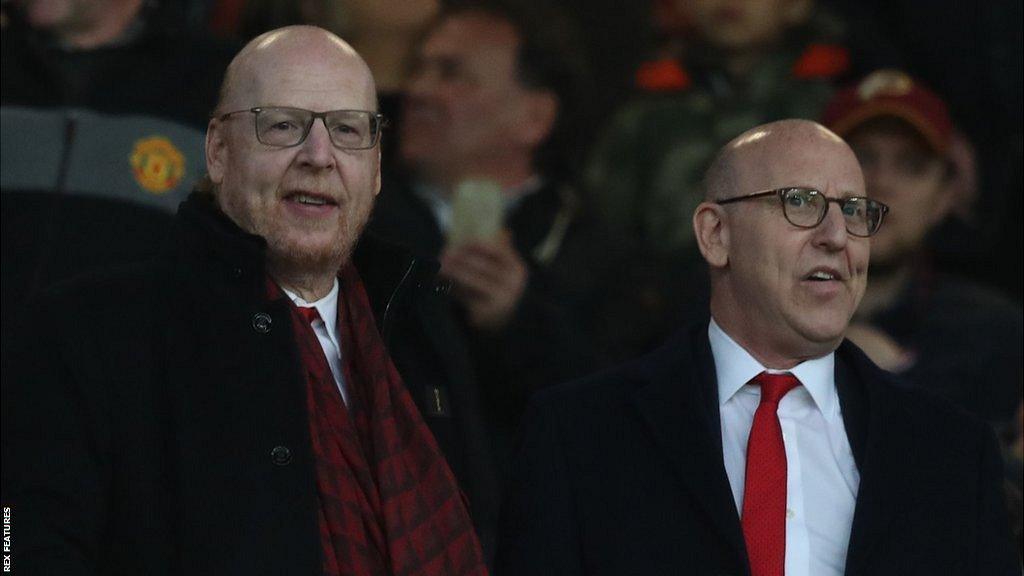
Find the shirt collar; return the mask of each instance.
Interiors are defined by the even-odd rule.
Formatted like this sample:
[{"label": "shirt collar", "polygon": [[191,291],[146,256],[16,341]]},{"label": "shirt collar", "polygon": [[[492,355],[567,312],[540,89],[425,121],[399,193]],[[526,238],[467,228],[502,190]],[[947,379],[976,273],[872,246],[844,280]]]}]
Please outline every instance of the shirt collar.
[{"label": "shirt collar", "polygon": [[282,288],[295,305],[301,307],[314,307],[317,311],[323,321],[332,340],[337,341],[336,330],[337,308],[338,298],[340,291],[338,279],[334,278],[333,286],[329,293],[322,298],[314,302],[308,302],[296,294],[286,288]]},{"label": "shirt collar", "polygon": [[[714,360],[718,385],[719,404],[725,404],[745,385],[763,371],[780,372],[765,368],[746,350],[731,338],[712,318],[709,324],[708,335]],[[837,405],[834,370],[834,351],[824,356],[805,361],[785,372],[790,372],[799,380],[823,415],[830,418],[835,414]]]}]

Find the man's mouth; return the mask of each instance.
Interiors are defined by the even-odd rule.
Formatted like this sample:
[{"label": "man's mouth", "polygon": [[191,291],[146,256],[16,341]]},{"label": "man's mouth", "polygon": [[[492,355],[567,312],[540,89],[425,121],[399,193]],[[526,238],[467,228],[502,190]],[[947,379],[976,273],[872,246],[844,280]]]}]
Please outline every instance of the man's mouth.
[{"label": "man's mouth", "polygon": [[842,276],[835,270],[827,268],[817,268],[803,278],[806,280],[817,282],[821,282],[838,281],[842,280]]},{"label": "man's mouth", "polygon": [[334,206],[338,203],[328,196],[303,192],[297,192],[286,195],[284,200],[306,206]]}]

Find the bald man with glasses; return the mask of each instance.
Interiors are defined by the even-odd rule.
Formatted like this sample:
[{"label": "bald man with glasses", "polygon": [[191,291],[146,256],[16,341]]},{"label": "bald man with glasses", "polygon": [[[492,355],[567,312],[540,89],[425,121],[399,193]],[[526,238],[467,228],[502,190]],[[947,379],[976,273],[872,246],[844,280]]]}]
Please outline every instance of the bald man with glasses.
[{"label": "bald man with glasses", "polygon": [[[466,499],[433,433],[442,434],[453,463],[464,453],[479,453],[484,440],[444,422],[431,430],[412,398],[417,374],[396,371],[391,355],[416,356],[420,365],[431,366],[446,316],[432,277],[438,266],[418,260],[362,234],[380,187],[381,115],[377,112],[375,83],[364,61],[347,43],[320,28],[297,26],[268,32],[249,43],[230,64],[206,137],[207,188],[182,203],[164,253],[154,260],[67,284],[41,300],[3,342],[3,498],[17,527],[12,544],[14,572],[29,574],[145,574],[474,575],[487,573]],[[459,426],[474,418],[460,413]]]},{"label": "bald man with glasses", "polygon": [[883,224],[886,206],[865,196],[864,176],[852,151],[838,136],[812,121],[786,120],[753,128],[723,147],[707,173],[705,198],[693,215],[695,235],[711,276],[710,317],[685,328],[658,351],[625,366],[537,395],[524,424],[517,470],[502,527],[497,570],[498,574],[831,576],[846,575],[1018,574],[1020,570],[1010,538],[1000,483],[1000,459],[994,436],[985,426],[940,401],[901,386],[843,337],[867,284],[870,238]]}]

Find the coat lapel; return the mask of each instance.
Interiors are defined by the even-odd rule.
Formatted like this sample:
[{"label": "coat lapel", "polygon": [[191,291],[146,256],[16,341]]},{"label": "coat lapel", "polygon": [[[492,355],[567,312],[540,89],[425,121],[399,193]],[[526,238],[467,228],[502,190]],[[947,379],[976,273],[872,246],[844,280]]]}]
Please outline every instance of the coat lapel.
[{"label": "coat lapel", "polygon": [[[723,463],[714,366],[703,325],[697,324],[698,328],[678,338],[653,360],[650,384],[638,390],[635,400],[637,408],[653,437],[681,481],[706,511],[714,528],[731,544],[746,563],[746,554],[742,531]],[[872,574],[883,558],[879,557],[879,544],[889,540],[889,527],[902,493],[901,475],[904,431],[899,430],[901,419],[888,388],[890,377],[876,367],[855,347],[845,342],[837,352],[836,381],[845,425],[860,475],[860,482],[851,530],[845,573],[849,576]]]},{"label": "coat lapel", "polygon": [[638,391],[635,400],[636,406],[653,437],[681,481],[705,510],[713,526],[733,547],[746,566],[746,552],[739,519],[726,473],[722,453],[714,367],[706,334],[706,324],[699,324],[687,335],[683,335],[664,348],[654,361],[651,383]]},{"label": "coat lapel", "polygon": [[877,551],[879,544],[889,539],[889,525],[900,500],[904,448],[900,440],[905,436],[897,429],[902,423],[887,387],[889,377],[875,366],[857,349],[845,341],[837,353],[836,381],[845,425],[860,475],[860,481],[846,560],[846,574],[850,576],[873,574],[880,562],[884,562]]}]

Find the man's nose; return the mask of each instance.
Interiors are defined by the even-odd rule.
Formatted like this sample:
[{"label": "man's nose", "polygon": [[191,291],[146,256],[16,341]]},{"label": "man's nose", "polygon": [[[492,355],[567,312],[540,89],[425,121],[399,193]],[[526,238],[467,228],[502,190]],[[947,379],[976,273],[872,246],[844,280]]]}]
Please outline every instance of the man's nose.
[{"label": "man's nose", "polygon": [[297,159],[303,164],[315,168],[328,168],[334,165],[334,147],[331,141],[323,117],[314,121],[306,138],[300,146],[299,154]]},{"label": "man's nose", "polygon": [[825,217],[815,230],[815,243],[824,248],[830,250],[839,250],[843,249],[848,241],[848,233],[846,227],[846,220],[843,214],[841,205],[833,202],[829,202],[826,209]]}]

